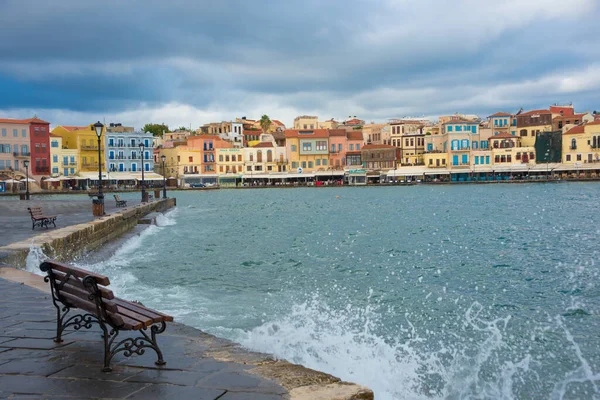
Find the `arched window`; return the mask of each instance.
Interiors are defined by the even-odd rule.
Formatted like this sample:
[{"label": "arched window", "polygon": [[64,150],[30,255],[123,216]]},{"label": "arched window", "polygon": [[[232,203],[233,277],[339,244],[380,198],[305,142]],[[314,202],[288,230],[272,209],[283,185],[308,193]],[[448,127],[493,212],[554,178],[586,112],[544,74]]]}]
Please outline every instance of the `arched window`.
[{"label": "arched window", "polygon": [[273,151],[269,150],[267,152],[267,162],[271,162],[273,161],[272,156],[272,152]]},{"label": "arched window", "polygon": [[249,157],[249,161],[252,162],[254,161],[253,153],[250,153]]},{"label": "arched window", "polygon": [[571,141],[571,149],[576,149],[577,145],[576,147],[576,140],[574,137]]},{"label": "arched window", "polygon": [[527,135],[527,131],[526,129],[522,129],[521,131],[520,129],[520,136],[522,137],[526,137]]},{"label": "arched window", "polygon": [[260,162],[258,163],[262,162],[262,152],[263,151],[259,150],[257,152],[257,162]]}]

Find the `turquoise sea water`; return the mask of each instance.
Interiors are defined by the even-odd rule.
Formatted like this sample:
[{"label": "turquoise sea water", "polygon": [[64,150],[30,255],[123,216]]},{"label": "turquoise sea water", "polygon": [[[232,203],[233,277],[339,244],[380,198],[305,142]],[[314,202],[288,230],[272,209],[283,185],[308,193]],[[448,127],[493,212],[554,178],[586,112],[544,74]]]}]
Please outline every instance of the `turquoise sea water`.
[{"label": "turquoise sea water", "polygon": [[600,185],[592,183],[545,184],[229,190],[175,193],[179,206],[153,226],[125,241],[100,262],[80,260],[79,264],[108,275],[117,294],[173,314],[177,320],[258,350],[373,388],[377,399],[600,399],[600,287],[597,261],[600,244]]}]

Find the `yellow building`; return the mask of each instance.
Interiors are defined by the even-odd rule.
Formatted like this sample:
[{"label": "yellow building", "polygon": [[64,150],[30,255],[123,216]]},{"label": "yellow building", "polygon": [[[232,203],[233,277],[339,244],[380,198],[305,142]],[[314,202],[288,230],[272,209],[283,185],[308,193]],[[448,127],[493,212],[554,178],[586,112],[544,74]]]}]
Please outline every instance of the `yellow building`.
[{"label": "yellow building", "polygon": [[305,116],[299,116],[294,119],[293,129],[298,130],[312,130],[319,128],[318,116],[309,116],[303,115]]},{"label": "yellow building", "polygon": [[172,176],[178,179],[186,175],[200,174],[202,165],[201,164],[201,158],[202,154],[201,149],[191,148],[186,145],[182,145],[176,147],[160,149],[158,159],[165,155],[165,167],[167,175]]},{"label": "yellow building", "polygon": [[534,110],[516,115],[516,132],[520,140],[522,146],[535,146],[536,137],[541,132],[552,130],[552,114],[550,110]]},{"label": "yellow building", "polygon": [[[95,132],[94,123],[84,127],[70,126],[57,126],[52,132],[52,134],[62,137],[62,146],[72,150],[78,150],[78,157],[77,164],[80,172],[89,172],[98,171],[99,166],[98,151],[98,139]],[[100,157],[103,161],[105,157],[104,151],[105,147],[106,126],[104,127],[102,132],[100,145],[101,153]],[[106,170],[106,163],[102,161],[102,171]]]},{"label": "yellow building", "polygon": [[218,175],[233,174],[243,174],[244,161],[243,152],[241,148],[220,148],[216,150],[216,164],[217,166],[216,171]]},{"label": "yellow building", "polygon": [[289,157],[289,171],[293,173],[298,172],[313,172],[319,170],[327,170],[329,167],[329,132],[325,129],[316,129],[311,131],[285,130],[286,144],[286,153]]},{"label": "yellow building", "polygon": [[512,135],[508,133],[503,133],[489,138],[490,146],[492,154],[492,164],[497,165],[507,165],[530,164],[535,163],[535,147],[531,146],[522,145],[521,138]]},{"label": "yellow building", "polygon": [[78,163],[79,159],[79,153],[78,149],[69,149],[64,146],[62,137],[54,134],[50,134],[51,175],[52,177],[65,176],[73,176],[79,173]]},{"label": "yellow building", "polygon": [[596,121],[580,126],[575,126],[563,134],[562,147],[562,161],[564,164],[577,165],[596,163],[600,162],[600,121]]},{"label": "yellow building", "polygon": [[423,158],[425,166],[429,168],[446,168],[448,165],[448,152],[443,152],[439,150],[435,150],[423,153]]}]

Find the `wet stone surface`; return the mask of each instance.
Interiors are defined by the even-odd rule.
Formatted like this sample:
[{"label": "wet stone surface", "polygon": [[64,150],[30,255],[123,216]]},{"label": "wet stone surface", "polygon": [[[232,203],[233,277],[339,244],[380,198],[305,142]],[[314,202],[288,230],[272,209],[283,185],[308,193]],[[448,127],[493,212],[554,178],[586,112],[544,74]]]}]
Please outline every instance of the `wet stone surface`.
[{"label": "wet stone surface", "polygon": [[[168,398],[210,400],[222,399],[239,400],[251,399],[264,400],[289,399],[288,392],[275,381],[268,380],[249,373],[249,366],[233,362],[219,361],[207,356],[206,351],[213,350],[204,340],[201,332],[181,325],[169,324],[166,331],[158,340],[168,365],[159,368],[154,364],[155,355],[151,350],[140,356],[125,357],[120,353],[112,361],[113,371],[109,373],[102,373],[103,349],[99,328],[95,325],[89,330],[66,331],[61,344],[54,343],[56,314],[50,295],[33,288],[0,278],[0,290],[4,299],[0,304],[0,398],[59,398],[160,399]],[[226,341],[215,346],[228,346]],[[125,332],[118,336],[127,337],[129,333]]]}]

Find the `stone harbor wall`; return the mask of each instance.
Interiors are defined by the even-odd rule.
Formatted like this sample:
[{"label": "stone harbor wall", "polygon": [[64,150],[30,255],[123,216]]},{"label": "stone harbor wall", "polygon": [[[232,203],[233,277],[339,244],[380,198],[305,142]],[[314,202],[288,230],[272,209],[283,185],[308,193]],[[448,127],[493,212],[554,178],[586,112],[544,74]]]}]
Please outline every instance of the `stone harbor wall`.
[{"label": "stone harbor wall", "polygon": [[0,252],[7,254],[3,259],[4,263],[20,268],[24,268],[26,264],[26,259],[31,248],[40,248],[46,256],[61,261],[67,261],[81,255],[94,250],[106,243],[119,237],[133,228],[147,215],[154,212],[165,212],[176,205],[176,198],[168,198],[138,205],[133,207],[128,207],[120,211],[96,219],[92,221],[63,228],[47,230],[40,234],[31,238],[0,247]]}]

